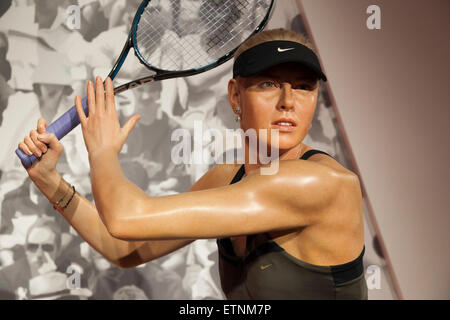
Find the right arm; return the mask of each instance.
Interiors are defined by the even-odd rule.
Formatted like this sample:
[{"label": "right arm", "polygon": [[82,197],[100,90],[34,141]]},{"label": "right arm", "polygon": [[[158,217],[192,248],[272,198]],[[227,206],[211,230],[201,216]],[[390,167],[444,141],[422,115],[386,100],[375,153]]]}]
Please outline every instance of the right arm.
[{"label": "right arm", "polygon": [[[194,240],[160,241],[124,241],[111,236],[100,217],[94,204],[77,192],[67,209],[56,209],[87,243],[112,263],[123,268],[130,268],[158,258],[182,247],[192,242]],[[36,185],[52,204],[54,204],[65,195],[62,204],[66,203],[71,193],[70,187],[63,179],[57,171],[52,178],[48,176],[45,180],[33,180]]]},{"label": "right arm", "polygon": [[[164,256],[192,242],[196,239],[137,241],[126,241],[115,238],[109,233],[94,204],[77,192],[67,209],[57,209],[86,242],[111,262],[122,268],[130,268]],[[54,135],[45,133],[46,123],[41,117],[38,122],[38,129],[30,131],[30,136],[25,138],[19,145],[20,149],[29,155],[33,154],[38,157],[42,156],[41,160],[36,162],[32,167],[26,169],[30,178],[53,205],[63,197],[62,205],[66,203],[71,194],[70,186],[63,180],[61,175],[56,170],[56,164],[62,151],[62,146]],[[210,179],[214,172],[214,167],[195,183],[188,192],[206,189],[211,187],[209,181],[220,181],[216,179]],[[42,135],[41,139],[37,138],[38,134]]]}]

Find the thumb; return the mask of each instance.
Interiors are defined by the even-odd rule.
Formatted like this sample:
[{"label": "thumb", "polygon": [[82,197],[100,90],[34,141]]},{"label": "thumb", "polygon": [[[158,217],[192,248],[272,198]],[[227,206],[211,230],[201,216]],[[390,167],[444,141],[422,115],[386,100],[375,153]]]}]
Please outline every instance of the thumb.
[{"label": "thumb", "polygon": [[137,114],[129,118],[122,128],[123,137],[123,141],[125,141],[126,140],[140,118],[140,115]]}]

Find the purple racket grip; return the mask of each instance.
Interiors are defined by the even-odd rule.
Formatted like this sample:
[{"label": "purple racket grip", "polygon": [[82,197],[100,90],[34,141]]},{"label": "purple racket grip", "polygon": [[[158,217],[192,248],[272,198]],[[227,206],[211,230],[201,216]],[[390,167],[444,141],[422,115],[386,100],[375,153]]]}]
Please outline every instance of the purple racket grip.
[{"label": "purple racket grip", "polygon": [[[77,113],[75,105],[46,128],[46,133],[54,133],[58,140],[60,140],[68,133],[78,125],[80,124],[80,120]],[[31,167],[38,158],[33,155],[29,156],[20,149],[18,148],[15,152],[20,159],[23,165],[27,168]],[[88,116],[88,106],[87,99],[86,97],[82,99],[82,105],[87,118]]]}]

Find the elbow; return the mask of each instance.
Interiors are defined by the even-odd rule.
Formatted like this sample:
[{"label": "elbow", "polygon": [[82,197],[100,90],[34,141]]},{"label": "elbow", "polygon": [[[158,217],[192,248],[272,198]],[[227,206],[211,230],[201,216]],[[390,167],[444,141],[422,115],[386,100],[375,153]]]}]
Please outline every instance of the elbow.
[{"label": "elbow", "polygon": [[124,227],[124,223],[120,219],[116,218],[112,219],[111,219],[106,222],[106,227],[111,236],[117,239],[122,240],[128,240],[125,233],[126,231]]},{"label": "elbow", "polygon": [[119,209],[107,208],[103,210],[97,209],[109,234],[113,237],[120,240],[128,240],[125,234],[127,231],[126,223],[124,222],[124,218],[122,217]]},{"label": "elbow", "polygon": [[110,235],[116,239],[128,241],[133,240],[139,240],[137,237],[136,232],[139,228],[140,219],[136,219],[139,215],[139,213],[143,211],[141,203],[143,202],[138,199],[134,199],[131,201],[127,200],[126,203],[134,203],[133,207],[125,204],[125,201],[121,202],[116,202],[114,207],[110,206],[104,210],[107,215],[102,215],[104,218],[104,223]]},{"label": "elbow", "polygon": [[[133,268],[141,264],[139,256],[136,251],[127,254],[126,255],[112,258],[113,257],[105,257],[110,263],[119,268],[124,269],[128,269]],[[127,241],[127,237],[124,232],[123,223],[116,221],[107,225],[107,229],[111,236],[115,238],[120,240]]]},{"label": "elbow", "polygon": [[[118,214],[117,210],[108,210],[108,215],[100,214],[101,216],[104,224],[109,234],[116,239],[125,240],[124,234],[125,230],[123,221]],[[99,212],[100,213],[100,209]]]}]

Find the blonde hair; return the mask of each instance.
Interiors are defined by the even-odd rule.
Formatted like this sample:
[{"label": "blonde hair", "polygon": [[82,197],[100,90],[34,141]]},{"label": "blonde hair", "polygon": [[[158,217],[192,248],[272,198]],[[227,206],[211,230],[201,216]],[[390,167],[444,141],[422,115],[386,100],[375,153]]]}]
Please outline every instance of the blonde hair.
[{"label": "blonde hair", "polygon": [[240,46],[237,50],[234,55],[234,61],[241,54],[245,51],[264,42],[280,40],[283,41],[291,41],[299,43],[307,47],[316,53],[314,47],[305,34],[300,34],[293,31],[281,28],[276,29],[265,30],[252,36],[243,43]]}]

